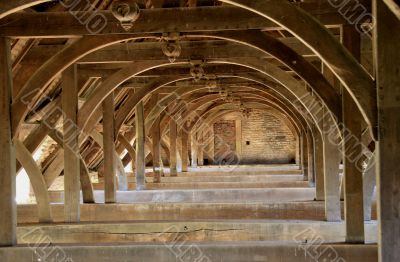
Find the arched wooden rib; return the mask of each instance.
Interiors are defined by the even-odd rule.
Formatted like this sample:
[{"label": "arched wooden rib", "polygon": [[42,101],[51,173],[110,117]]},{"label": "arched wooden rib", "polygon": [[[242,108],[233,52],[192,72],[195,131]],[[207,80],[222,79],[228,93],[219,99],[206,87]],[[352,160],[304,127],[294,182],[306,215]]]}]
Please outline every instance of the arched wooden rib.
[{"label": "arched wooden rib", "polygon": [[194,87],[190,88],[182,87],[177,89],[176,89],[173,94],[168,96],[164,98],[158,103],[158,107],[154,108],[150,114],[148,119],[146,119],[146,128],[150,128],[153,124],[152,120],[154,120],[171,102],[175,101],[177,97],[180,97],[187,93],[196,91],[202,88],[200,87]]},{"label": "arched wooden rib", "polygon": [[[78,123],[81,130],[85,132],[93,128],[92,121],[90,125],[86,126],[90,121],[88,117],[92,114],[93,110],[98,107],[98,102],[101,101],[110,93],[126,80],[141,72],[146,71],[145,67],[152,68],[164,66],[164,64],[160,65],[155,61],[140,65],[134,64],[126,67],[115,73],[106,80],[103,83],[91,97],[87,101],[82,107],[79,113]],[[281,69],[267,62],[256,59],[249,59],[245,61],[241,61],[238,59],[225,59],[223,60],[210,60],[209,63],[222,64],[233,64],[249,68],[264,74],[270,77],[287,88],[290,92],[298,98],[302,98],[308,95],[309,100],[314,98],[309,95],[307,90],[294,78]],[[307,108],[312,111],[312,109],[322,111],[317,108]],[[297,102],[304,103],[303,99],[299,99]],[[156,90],[155,85],[153,89]],[[148,88],[147,90],[152,88]]]},{"label": "arched wooden rib", "polygon": [[[293,135],[298,135],[300,130],[299,131],[300,126],[305,126],[304,122],[298,117],[285,105],[272,96],[268,94],[263,93],[258,95],[253,93],[248,93],[242,97],[243,99],[248,98],[253,98],[257,101],[259,99],[274,103],[274,108],[279,106],[278,110],[282,111],[286,115],[289,117],[290,124],[288,126],[292,127],[290,132],[293,132]],[[191,103],[194,101],[188,101],[189,105],[190,104],[186,111],[186,114],[181,114],[181,118],[180,118],[178,123],[181,127],[193,113],[195,108],[197,109],[203,107],[205,104],[212,103],[211,107],[207,107],[205,113],[217,105],[217,102],[222,100],[220,95],[216,94],[207,94],[195,103]],[[163,117],[161,126],[165,126],[169,119],[168,115],[167,117]]]},{"label": "arched wooden rib", "polygon": [[[115,132],[117,133],[119,132],[122,125],[125,121],[127,116],[131,113],[134,108],[133,104],[134,105],[135,105],[147,95],[151,93],[151,92],[176,81],[176,77],[168,77],[164,78],[158,79],[146,85],[145,87],[141,88],[130,96],[128,98],[124,104],[118,111],[116,114],[115,121]],[[192,77],[188,77],[184,79],[189,79]]]},{"label": "arched wooden rib", "polygon": [[[327,107],[337,119],[341,119],[341,99],[332,86],[318,70],[302,56],[297,53],[292,49],[277,39],[257,30],[248,30],[246,31],[226,31],[214,33],[209,33],[209,37],[231,41],[246,45],[250,47],[258,49],[263,52],[270,54],[298,74],[304,81],[308,83],[313,90],[324,102]],[[201,33],[202,38],[206,36],[206,33]],[[186,34],[189,36],[197,36],[190,34]]]},{"label": "arched wooden rib", "polygon": [[222,2],[246,9],[273,21],[287,30],[300,40],[318,55],[328,66],[340,80],[352,97],[361,111],[366,123],[371,127],[372,136],[376,141],[377,137],[377,122],[376,95],[375,84],[372,78],[367,72],[350,53],[323,25],[310,15],[290,2],[278,0],[264,1],[238,0],[221,0]]},{"label": "arched wooden rib", "polygon": [[[85,163],[81,155],[79,155],[80,165],[80,181],[82,193],[83,201],[85,203],[95,203],[93,188],[90,178],[89,172]],[[63,147],[64,143],[62,139],[63,135],[62,133],[55,129],[54,129],[49,132],[49,136],[62,147]]]},{"label": "arched wooden rib", "polygon": [[[121,35],[119,36],[100,37],[94,36],[88,36],[84,37],[69,47],[66,48],[44,64],[33,76],[27,83],[21,91],[13,105],[14,112],[13,123],[13,127],[18,126],[26,112],[22,112],[28,107],[40,97],[40,92],[35,92],[35,88],[39,91],[43,89],[55,76],[72,63],[87,54],[103,47],[119,41],[126,40],[132,38],[132,37]],[[122,78],[115,80],[117,86]],[[95,102],[102,101],[93,99]],[[158,64],[155,66],[159,66],[159,62]]]},{"label": "arched wooden rib", "polygon": [[21,164],[24,168],[29,177],[36,199],[37,203],[38,211],[39,222],[44,223],[49,223],[53,221],[49,197],[47,189],[42,173],[36,163],[28,149],[24,145],[20,140],[14,138],[14,142],[16,150],[16,158]]},{"label": "arched wooden rib", "polygon": [[[212,109],[216,107],[223,107],[230,106],[225,103],[221,104],[212,105],[212,106],[207,108],[202,114],[198,115],[197,119],[195,121],[188,129],[188,130],[192,130],[193,126],[197,123],[200,123],[199,119],[200,120],[204,114],[211,115],[215,115],[214,111]],[[289,116],[287,111],[278,106],[277,110],[284,114],[284,115],[288,115],[289,117],[293,122],[294,123],[289,123],[289,126],[297,126],[296,120],[292,119],[293,115],[289,111]],[[268,101],[266,101],[261,98],[262,101],[259,103],[268,103],[268,106],[275,108],[277,105]],[[301,132],[296,129],[294,133],[295,135]],[[304,124],[300,124],[302,129],[306,128]],[[152,114],[158,114],[157,109],[155,112],[149,113]],[[182,122],[185,122],[184,118],[188,117],[186,116],[182,117]],[[296,116],[293,117],[296,118]]]},{"label": "arched wooden rib", "polygon": [[47,2],[54,1],[52,0],[14,0],[10,1],[6,0],[4,0],[0,2],[0,19],[1,19],[11,14],[36,5]]},{"label": "arched wooden rib", "polygon": [[[254,81],[261,82],[262,80],[255,78],[258,80],[252,80]],[[156,117],[155,113],[154,115],[153,113],[152,115],[151,119],[152,118]],[[178,94],[180,92],[176,92],[176,91],[175,89],[174,94]],[[288,97],[292,96],[294,95],[289,93],[289,96],[285,96]],[[147,124],[147,128],[150,128],[150,126],[151,125]],[[252,79],[251,77],[247,78],[251,80]],[[159,103],[158,106],[161,106],[161,103]],[[133,105],[129,104],[130,107],[133,107],[131,106]],[[262,88],[260,88],[260,91],[262,91]],[[282,88],[280,89],[287,90],[283,88]],[[302,90],[305,92],[305,89]],[[170,81],[170,79],[167,80]],[[264,85],[266,84],[264,83],[263,83]],[[247,79],[246,77],[245,79]],[[184,89],[183,91],[185,91]],[[321,111],[320,109],[319,111]]]}]

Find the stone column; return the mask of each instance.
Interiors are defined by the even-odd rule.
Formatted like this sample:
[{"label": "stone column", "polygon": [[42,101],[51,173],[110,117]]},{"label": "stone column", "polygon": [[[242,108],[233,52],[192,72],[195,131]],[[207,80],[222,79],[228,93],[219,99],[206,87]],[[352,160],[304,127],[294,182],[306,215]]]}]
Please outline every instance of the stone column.
[{"label": "stone column", "polygon": [[0,246],[11,246],[16,244],[16,219],[17,215],[16,210],[16,203],[15,199],[16,195],[16,165],[15,148],[11,136],[11,112],[10,108],[12,99],[12,83],[11,62],[10,57],[11,53],[10,48],[10,40],[6,38],[0,37],[0,120],[0,188],[0,208],[1,212],[0,219]]},{"label": "stone column", "polygon": [[77,73],[77,69],[76,65],[72,65],[63,72],[62,79],[62,104],[64,115],[63,132],[64,166],[64,218],[65,222],[79,222],[80,218],[80,155],[78,138],[79,136],[79,131],[77,125],[78,101]]},{"label": "stone column", "polygon": [[145,132],[144,113],[143,102],[141,101],[136,105],[135,110],[135,115],[136,137],[136,190],[145,190]]},{"label": "stone column", "polygon": [[373,17],[377,18],[374,34],[374,41],[375,67],[377,71],[378,124],[379,126],[378,134],[377,153],[377,162],[376,166],[377,174],[378,208],[379,229],[378,233],[379,245],[379,262],[385,262],[400,261],[400,196],[399,192],[400,186],[400,167],[399,163],[400,155],[399,125],[400,121],[400,78],[399,74],[400,70],[400,51],[399,47],[400,39],[400,21],[382,0],[373,0],[373,8],[374,12]]},{"label": "stone column", "polygon": [[161,163],[160,165],[161,159],[161,146],[160,142],[161,138],[160,133],[160,116],[159,118],[158,116],[153,125],[152,132],[152,142],[153,149],[152,147],[153,159],[153,169],[154,175],[153,182],[156,183],[160,183],[161,181]]},{"label": "stone column", "polygon": [[116,187],[117,189],[116,180],[116,173],[115,152],[114,113],[114,94],[112,93],[105,98],[102,104],[103,110],[103,140],[104,162],[104,183],[105,199],[105,203],[116,203]]},{"label": "stone column", "polygon": [[169,124],[170,129],[169,133],[170,137],[170,176],[177,176],[177,125],[175,120],[171,117]]}]

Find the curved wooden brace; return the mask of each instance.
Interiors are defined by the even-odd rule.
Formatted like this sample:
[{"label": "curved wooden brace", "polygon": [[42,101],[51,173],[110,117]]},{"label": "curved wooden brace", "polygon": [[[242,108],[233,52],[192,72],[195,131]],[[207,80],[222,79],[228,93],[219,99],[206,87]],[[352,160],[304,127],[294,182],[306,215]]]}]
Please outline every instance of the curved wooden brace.
[{"label": "curved wooden brace", "polygon": [[335,74],[352,97],[357,105],[370,129],[372,137],[377,141],[377,122],[376,95],[375,84],[372,78],[367,72],[350,53],[325,27],[308,13],[289,2],[280,0],[262,1],[240,0],[221,0],[222,2],[246,9],[264,17],[276,23],[284,28],[300,40],[319,56]]},{"label": "curved wooden brace", "polygon": [[[28,136],[24,139],[24,144],[27,149],[31,152],[31,154],[37,149],[46,137],[50,130],[54,127],[57,122],[61,117],[61,112],[55,108],[61,108],[61,100],[62,99],[58,98],[53,101],[54,102],[54,106],[52,110],[51,109],[52,112],[44,116],[37,127],[30,132]],[[18,171],[21,166],[17,164],[17,173]]]},{"label": "curved wooden brace", "polygon": [[[176,78],[177,77],[168,77],[164,78],[158,79],[150,83],[144,87],[139,89],[138,91],[130,95],[127,99],[123,106],[117,111],[115,119],[115,132],[117,133],[119,132],[122,125],[133,110],[135,105],[140,101],[147,95],[151,93],[151,92],[155,90],[171,83],[175,82]],[[190,77],[188,77],[184,79],[190,79]]]},{"label": "curved wooden brace", "polygon": [[[39,98],[44,87],[51,82],[54,77],[71,64],[87,54],[94,51],[122,40],[132,39],[132,37],[121,35],[119,36],[102,37],[90,36],[86,36],[76,42],[70,46],[64,49],[51,59],[44,64],[32,77],[26,84],[18,95],[13,104],[13,122],[14,132],[16,132],[17,128],[25,115],[26,115],[27,111],[26,109],[31,107],[34,103]],[[119,79],[113,79],[117,82],[113,85],[118,85],[122,78],[120,75]],[[96,103],[102,100],[97,100],[94,97],[92,103]],[[150,63],[147,69],[151,68],[152,64]],[[147,68],[144,64],[142,68]],[[88,104],[88,107],[94,105]],[[315,86],[314,84],[310,86]]]},{"label": "curved wooden brace", "polygon": [[383,0],[388,7],[399,20],[400,20],[400,6],[395,1],[391,0]]},{"label": "curved wooden brace", "polygon": [[43,178],[42,172],[37,165],[30,152],[19,139],[14,139],[14,142],[16,150],[16,158],[21,164],[24,168],[29,177],[36,199],[37,203],[38,211],[39,222],[44,223],[49,223],[53,221],[49,197],[46,184]]},{"label": "curved wooden brace", "polygon": [[[13,123],[14,131],[15,133],[17,127],[25,114],[27,113],[25,109],[30,106],[40,97],[41,92],[35,92],[35,90],[40,91],[59,73],[75,61],[87,54],[103,47],[122,40],[131,38],[133,37],[121,36],[115,36],[99,38],[95,36],[86,36],[60,52],[55,56],[44,64],[33,76],[26,84],[18,95],[13,105],[14,113]],[[118,79],[113,79],[116,81],[115,85],[120,85],[121,77]],[[90,103],[96,103],[102,100],[96,100],[95,96]],[[152,67],[151,61],[147,68],[148,69]],[[142,68],[146,68],[146,66],[142,64]],[[92,106],[89,102],[87,107]],[[157,65],[152,68],[160,66],[161,65]],[[34,87],[38,87],[38,89],[34,89]],[[105,96],[103,95],[99,97]]]},{"label": "curved wooden brace", "polygon": [[[278,83],[285,87],[297,98],[299,103],[303,104],[308,111],[313,116],[317,115],[321,110],[320,108],[312,107],[307,106],[306,102],[303,98],[308,96],[309,99],[314,99],[316,98],[309,97],[309,93],[302,84],[292,76],[286,72],[270,63],[264,61],[262,62],[258,59],[249,59],[244,62],[239,59],[226,59],[224,62],[220,61],[216,61],[215,63],[224,63],[233,64],[249,68],[264,74],[270,77]],[[318,123],[319,119],[314,117],[314,122]],[[332,122],[336,124],[336,119],[333,119]],[[209,62],[214,64],[214,60]]]},{"label": "curved wooden brace", "polygon": [[43,3],[53,1],[51,0],[13,0],[11,1],[1,1],[0,4],[0,19],[4,18],[6,16],[11,14],[36,5]]},{"label": "curved wooden brace", "polygon": [[[127,191],[128,187],[127,181],[128,181],[124,168],[124,166],[118,154],[114,151],[114,160],[116,165],[117,171],[118,185],[118,189],[123,191]],[[95,130],[92,130],[91,134],[90,135],[97,144],[103,149],[103,138],[102,134]]]},{"label": "curved wooden brace", "polygon": [[[86,203],[95,203],[95,200],[93,190],[93,186],[91,182],[89,172],[86,165],[81,155],[79,155],[80,167],[80,181],[82,193],[83,202]],[[62,147],[64,146],[64,143],[62,139],[63,135],[60,131],[54,129],[49,132],[49,135],[56,143]]]},{"label": "curved wooden brace", "polygon": [[[154,68],[166,66],[171,65],[171,63],[167,62],[160,64],[160,61],[145,61],[147,62],[134,63],[129,65],[118,71],[106,79],[87,100],[83,105],[79,111],[78,118],[78,125],[80,129],[85,133],[89,132],[93,127],[95,121],[92,120],[92,115],[95,109],[98,108],[102,101],[112,92],[120,85],[127,80],[141,73]],[[147,90],[151,88],[151,86],[143,91],[139,89],[138,93],[145,94]],[[182,63],[173,63],[176,64],[187,64],[187,62]],[[158,86],[157,81],[153,86]],[[171,82],[166,82],[167,84]]]},{"label": "curved wooden brace", "polygon": [[111,36],[85,36],[62,50],[41,66],[25,84],[16,96],[12,105],[13,120],[12,121],[13,135],[14,137],[20,125],[27,114],[29,109],[31,109],[43,94],[45,87],[69,66],[86,55],[103,47],[128,39],[133,39],[146,38],[146,36],[135,37],[123,35],[115,35]]},{"label": "curved wooden brace", "polygon": [[118,141],[127,149],[128,153],[130,156],[132,160],[136,159],[136,152],[132,145],[130,143],[126,138],[126,137],[121,134],[119,134],[118,137]]}]

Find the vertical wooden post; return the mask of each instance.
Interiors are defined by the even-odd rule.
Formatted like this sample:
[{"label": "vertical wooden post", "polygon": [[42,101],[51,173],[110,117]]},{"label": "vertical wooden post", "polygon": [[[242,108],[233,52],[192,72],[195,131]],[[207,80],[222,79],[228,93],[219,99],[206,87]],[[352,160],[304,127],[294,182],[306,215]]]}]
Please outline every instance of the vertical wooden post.
[{"label": "vertical wooden post", "polygon": [[116,203],[116,187],[117,189],[116,180],[116,170],[115,153],[115,149],[114,110],[114,94],[112,93],[106,97],[102,104],[103,110],[103,140],[104,162],[104,181],[105,199],[105,203]]},{"label": "vertical wooden post", "polygon": [[316,193],[316,201],[320,201],[324,200],[324,171],[323,146],[323,142],[322,137],[320,133],[315,126],[313,127],[314,133],[314,145],[315,167],[315,171],[316,177],[315,181]]},{"label": "vertical wooden post", "polygon": [[378,124],[379,125],[377,149],[377,190],[378,194],[379,244],[379,262],[400,261],[400,196],[399,192],[400,184],[400,167],[399,163],[400,155],[400,144],[399,140],[400,126],[400,103],[399,99],[400,95],[400,51],[399,47],[400,39],[400,22],[384,2],[383,0],[373,0],[373,14],[376,19],[376,24],[374,32],[374,45],[375,67],[377,71]]},{"label": "vertical wooden post", "polygon": [[210,128],[210,132],[209,147],[209,165],[213,165],[215,162],[215,137],[213,124]]},{"label": "vertical wooden post", "polygon": [[299,136],[298,144],[299,148],[299,166],[302,171],[303,169],[303,163],[304,159],[303,148],[303,132],[302,130]]},{"label": "vertical wooden post", "polygon": [[309,171],[308,170],[309,166],[308,165],[308,147],[307,134],[306,132],[302,132],[301,143],[301,155],[303,171],[303,180],[306,181],[308,180]]},{"label": "vertical wooden post", "polygon": [[172,116],[169,123],[170,131],[169,129],[170,141],[170,176],[177,176],[177,130],[177,125]]},{"label": "vertical wooden post", "polygon": [[242,121],[240,118],[235,120],[236,140],[236,155],[239,160],[241,159],[242,151]]},{"label": "vertical wooden post", "polygon": [[160,163],[161,159],[161,155],[160,138],[161,140],[160,133],[160,116],[158,116],[155,121],[153,125],[152,131],[152,139],[153,145],[152,143],[153,157],[153,169],[154,175],[153,182],[156,183],[160,183],[161,181],[161,165]]},{"label": "vertical wooden post", "polygon": [[336,141],[338,137],[338,132],[332,125],[334,124],[330,122],[330,118],[325,114],[326,116],[323,120],[323,147],[324,169],[325,203],[325,212],[326,220],[333,222],[337,221],[341,221],[341,212],[339,187],[340,187],[339,173],[340,153],[338,142]]},{"label": "vertical wooden post", "polygon": [[80,218],[80,157],[78,137],[79,137],[79,131],[77,125],[78,101],[77,74],[77,68],[75,64],[64,70],[62,84],[62,103],[64,114],[63,134],[64,152],[64,201],[64,218],[65,222],[79,222]]},{"label": "vertical wooden post", "polygon": [[181,149],[182,167],[182,172],[187,172],[188,170],[188,136],[189,136],[188,132],[185,127],[181,129]]},{"label": "vertical wooden post", "polygon": [[182,139],[182,131],[177,125],[177,130],[176,147],[176,163],[177,173],[182,172],[182,159],[181,155]]},{"label": "vertical wooden post", "polygon": [[190,144],[191,146],[191,167],[197,167],[197,143],[196,132],[192,131],[191,132]]},{"label": "vertical wooden post", "polygon": [[[346,242],[351,243],[364,243],[364,223],[363,190],[363,175],[361,163],[357,159],[362,156],[361,139],[362,134],[361,125],[361,121],[362,117],[356,104],[350,94],[345,89],[342,95],[343,121],[344,126],[343,133],[343,168],[344,202],[344,210],[346,229]],[[360,52],[361,44],[360,35],[356,30],[353,25],[345,25],[343,28],[343,44],[353,55],[358,60],[360,60]]]},{"label": "vertical wooden post", "polygon": [[343,144],[344,153],[343,158],[343,165],[344,171],[343,175],[344,193],[344,210],[346,226],[346,242],[353,243],[364,243],[364,218],[363,195],[363,178],[362,167],[357,159],[362,154],[361,147],[361,124],[360,122],[361,116],[355,117],[355,113],[358,112],[358,108],[348,92],[343,92],[343,113],[344,129],[350,132],[344,131]]},{"label": "vertical wooden post", "polygon": [[363,175],[363,191],[364,199],[363,203],[364,207],[364,221],[371,221],[372,211],[373,198],[375,186],[376,186],[376,160],[375,153],[374,153],[369,160]]},{"label": "vertical wooden post", "polygon": [[145,190],[145,138],[144,113],[143,102],[141,101],[136,105],[135,112],[136,138],[137,136],[136,143],[136,190]]},{"label": "vertical wooden post", "polygon": [[204,135],[202,131],[199,131],[197,135],[197,142],[198,140],[197,149],[197,162],[198,166],[203,166],[204,164],[204,143],[203,145],[204,139]]},{"label": "vertical wooden post", "polygon": [[297,137],[296,135],[296,150],[295,155],[296,153],[295,159],[295,163],[299,166],[300,170],[302,168],[301,165],[301,154],[300,150],[301,152],[300,145],[300,138],[301,134],[300,133]]},{"label": "vertical wooden post", "polygon": [[311,185],[314,185],[315,180],[314,163],[314,156],[313,154],[314,150],[313,137],[311,131],[312,130],[308,130],[306,135],[307,139],[307,150],[308,168],[308,180]]},{"label": "vertical wooden post", "polygon": [[10,48],[10,40],[6,38],[0,37],[0,164],[0,208],[1,212],[0,219],[0,246],[11,246],[16,244],[16,204],[15,200],[16,194],[16,166],[15,149],[11,135],[11,114],[10,109],[12,97],[12,83],[11,62],[10,57],[11,53]]}]

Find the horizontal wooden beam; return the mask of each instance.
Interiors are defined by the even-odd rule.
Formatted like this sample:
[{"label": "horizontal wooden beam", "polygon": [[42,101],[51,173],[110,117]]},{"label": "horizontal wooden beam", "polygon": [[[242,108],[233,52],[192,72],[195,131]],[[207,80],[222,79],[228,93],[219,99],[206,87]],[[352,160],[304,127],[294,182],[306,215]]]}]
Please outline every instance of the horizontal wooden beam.
[{"label": "horizontal wooden beam", "polygon": [[[134,24],[132,28],[129,32],[125,31],[121,26],[119,21],[115,19],[110,11],[96,11],[92,13],[84,12],[55,12],[33,13],[16,13],[9,16],[4,19],[0,26],[0,36],[4,36],[20,38],[53,38],[78,37],[84,35],[91,35],[130,34],[134,35],[150,33],[183,32],[257,29],[268,30],[275,30],[283,29],[273,22],[246,10],[240,8],[227,6],[219,7],[178,8],[154,9],[148,9],[142,10],[139,18]],[[326,7],[322,8],[317,5],[306,5],[305,10],[316,17],[322,24],[329,26],[347,24],[346,20],[337,10],[332,7]],[[349,14],[357,15],[352,11],[349,11]]]},{"label": "horizontal wooden beam", "polygon": [[[167,59],[162,50],[162,43],[158,42],[126,43],[116,44],[94,52],[88,55],[79,61],[80,64],[105,63],[129,63],[133,61],[150,60],[158,60]],[[272,58],[272,56],[258,50],[237,43],[221,40],[198,39],[198,41],[179,41],[182,50],[179,58],[186,59],[196,59],[217,58],[232,57],[259,57]],[[41,58],[44,53],[57,53],[66,47],[62,45],[40,45],[32,48],[28,54],[24,57],[24,63],[42,63]],[[300,54],[306,57],[317,56],[307,47],[297,39],[293,37],[281,38],[279,40]]]}]

